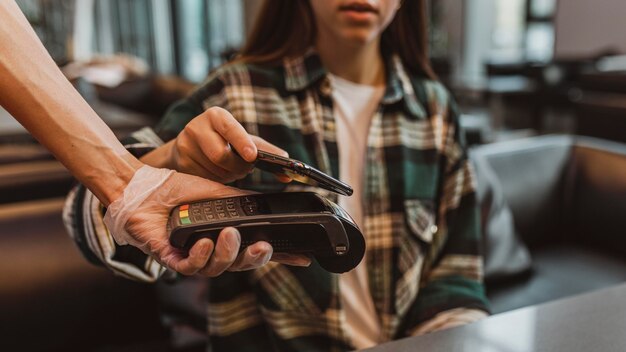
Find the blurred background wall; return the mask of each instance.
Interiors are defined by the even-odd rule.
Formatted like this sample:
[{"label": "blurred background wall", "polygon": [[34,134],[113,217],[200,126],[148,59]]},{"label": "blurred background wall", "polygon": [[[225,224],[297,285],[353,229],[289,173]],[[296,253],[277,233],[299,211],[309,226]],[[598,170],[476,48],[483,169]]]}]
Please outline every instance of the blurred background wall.
[{"label": "blurred background wall", "polygon": [[626,37],[624,33],[624,14],[626,14],[626,2],[619,0],[586,1],[582,0],[566,0],[559,3],[559,9],[555,17],[555,35],[557,39],[555,47],[555,57],[582,57],[592,55],[609,50],[614,50],[622,53],[626,51]]}]

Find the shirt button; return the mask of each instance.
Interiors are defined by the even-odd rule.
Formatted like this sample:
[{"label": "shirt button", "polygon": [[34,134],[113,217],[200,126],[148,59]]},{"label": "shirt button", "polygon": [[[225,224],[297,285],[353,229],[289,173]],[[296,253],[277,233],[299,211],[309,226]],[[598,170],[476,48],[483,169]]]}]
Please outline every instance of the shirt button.
[{"label": "shirt button", "polygon": [[436,225],[432,225],[430,228],[430,232],[434,234],[435,233],[438,231],[438,226]]}]

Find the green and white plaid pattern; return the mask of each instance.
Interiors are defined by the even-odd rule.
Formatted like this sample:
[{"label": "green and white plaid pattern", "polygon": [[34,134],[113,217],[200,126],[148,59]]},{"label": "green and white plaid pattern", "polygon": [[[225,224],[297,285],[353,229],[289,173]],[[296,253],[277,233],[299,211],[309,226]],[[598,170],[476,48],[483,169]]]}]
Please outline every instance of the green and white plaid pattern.
[{"label": "green and white plaid pattern", "polygon": [[[447,310],[461,307],[488,310],[482,282],[482,263],[478,217],[472,170],[467,160],[458,123],[458,115],[448,92],[439,82],[407,75],[397,57],[390,56],[386,61],[388,87],[370,126],[364,188],[365,215],[363,232],[367,243],[367,267],[371,294],[383,328],[384,340],[405,337],[420,324]],[[331,86],[318,56],[313,51],[304,56],[287,60],[282,65],[270,66],[231,64],[218,69],[190,97],[171,108],[154,132],[164,141],[174,138],[193,117],[213,106],[220,106],[230,111],[248,131],[288,151],[291,156],[338,177],[338,150],[333,109]],[[337,275],[326,272],[315,263],[308,268],[298,268],[271,263],[255,271],[242,273],[226,273],[209,281],[206,311],[195,311],[196,319],[206,319],[211,350],[262,351],[344,351],[352,348],[345,329],[345,316],[340,304]],[[103,215],[86,206],[84,197],[74,196],[73,232],[82,249],[99,258],[114,258],[115,265],[104,263],[116,271],[125,259],[121,253],[103,254],[84,244],[107,233],[97,229],[86,227],[83,219]],[[336,201],[336,195],[296,184],[283,185],[270,175],[256,171],[235,185],[239,187],[264,192],[314,190]],[[160,140],[150,130],[144,130],[129,141],[151,143]],[[141,266],[140,253],[127,251],[129,265]],[[152,278],[161,273],[151,268]]]}]

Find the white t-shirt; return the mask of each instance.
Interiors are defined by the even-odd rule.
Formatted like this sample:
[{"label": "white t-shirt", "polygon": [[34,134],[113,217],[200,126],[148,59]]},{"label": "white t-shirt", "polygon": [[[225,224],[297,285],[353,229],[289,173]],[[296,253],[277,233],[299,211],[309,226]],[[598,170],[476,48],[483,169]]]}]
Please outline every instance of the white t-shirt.
[{"label": "white t-shirt", "polygon": [[[377,110],[385,90],[384,86],[379,87],[357,84],[330,74],[330,79],[333,90],[334,109],[339,157],[340,179],[353,187],[355,193],[350,197],[339,196],[338,204],[350,214],[360,228],[364,229],[363,206],[363,186],[365,174],[365,160],[367,149],[367,141],[370,124],[373,117]],[[346,315],[347,331],[355,347],[361,349],[373,346],[380,343],[381,328],[370,292],[368,284],[366,258],[353,270],[340,276],[339,283],[341,304]]]}]

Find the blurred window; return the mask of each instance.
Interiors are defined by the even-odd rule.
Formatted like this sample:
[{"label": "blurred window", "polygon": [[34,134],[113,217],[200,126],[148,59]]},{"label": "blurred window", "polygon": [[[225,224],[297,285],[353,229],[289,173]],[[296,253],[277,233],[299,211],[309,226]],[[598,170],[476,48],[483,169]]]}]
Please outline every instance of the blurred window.
[{"label": "blurred window", "polygon": [[556,0],[530,0],[530,10],[529,12],[532,18],[542,18],[551,19],[554,14],[556,10],[556,4],[557,6]]},{"label": "blurred window", "polygon": [[539,62],[547,62],[551,60],[553,56],[554,46],[554,26],[550,23],[534,22],[528,24],[526,36],[526,58],[528,61]]},{"label": "blurred window", "polygon": [[[111,32],[113,37],[112,51],[129,53],[144,59],[160,73],[176,73],[189,80],[197,82],[203,80],[211,69],[221,64],[223,52],[241,47],[244,35],[243,10],[241,1],[205,0],[187,0],[183,1],[161,0],[98,0],[98,9],[105,15],[97,31],[101,33]],[[98,53],[111,51],[107,46],[110,41],[104,36],[99,42]]]},{"label": "blurred window", "polygon": [[207,12],[207,3],[203,0],[186,0],[177,2],[174,4],[174,22],[176,30],[176,60],[182,76],[193,81],[199,81],[208,74],[210,62],[208,49],[209,36],[207,32],[208,27]]},{"label": "blurred window", "polygon": [[228,52],[236,50],[243,44],[245,33],[243,7],[241,1],[207,0],[187,0],[173,2],[175,16],[174,21],[177,47],[176,49],[179,74],[192,81],[200,81],[206,77],[210,69],[214,68],[222,64]]},{"label": "blurred window", "polygon": [[44,45],[54,60],[59,64],[63,64],[67,62],[69,58],[69,52],[67,44],[68,39],[72,32],[74,19],[73,15],[75,0],[58,0],[54,1],[38,0],[18,0],[16,1]]},{"label": "blurred window", "polygon": [[523,47],[525,32],[526,0],[496,0],[495,7],[496,11],[495,13],[494,28],[492,36],[492,49],[491,56],[499,61],[517,61],[524,57]]},{"label": "blurred window", "polygon": [[528,61],[541,62],[547,62],[552,59],[554,52],[554,18],[556,10],[557,0],[529,0],[526,20],[527,24],[525,48],[526,52],[526,58]]},{"label": "blurred window", "polygon": [[545,62],[552,59],[554,48],[554,29],[553,20],[556,9],[556,0],[494,0],[496,10],[492,40],[491,58],[495,61],[525,61]]},{"label": "blurred window", "polygon": [[152,68],[157,68],[156,56],[154,43],[156,39],[153,33],[152,1],[148,0],[96,0],[95,9],[86,8],[85,11],[95,11],[95,39],[93,47],[94,52],[103,54],[126,53],[144,59]]},{"label": "blurred window", "polygon": [[209,71],[224,62],[224,53],[240,48],[245,37],[243,0],[57,0],[16,0],[55,61],[62,64],[74,58],[86,59],[96,54],[126,53],[143,59],[157,72],[167,74],[177,74],[189,80],[197,82],[205,78]]}]

